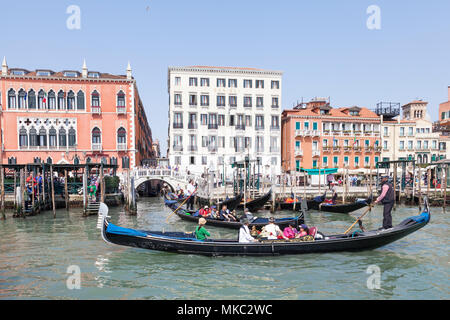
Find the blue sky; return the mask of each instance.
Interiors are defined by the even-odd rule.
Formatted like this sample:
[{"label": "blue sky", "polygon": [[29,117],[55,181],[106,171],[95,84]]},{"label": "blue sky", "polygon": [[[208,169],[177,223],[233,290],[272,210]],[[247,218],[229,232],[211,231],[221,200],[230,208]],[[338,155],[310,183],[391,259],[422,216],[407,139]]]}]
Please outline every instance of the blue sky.
[{"label": "blue sky", "polygon": [[[450,0],[417,1],[345,0],[290,1],[238,0],[219,1],[211,0],[176,1],[172,0],[146,0],[112,1],[100,0],[8,1],[2,0],[0,56],[6,56],[9,67],[21,67],[33,70],[37,68],[49,68],[54,70],[81,69],[83,58],[91,70],[125,75],[126,64],[130,61],[147,114],[154,138],[160,139],[163,155],[166,149],[168,117],[167,66],[203,65],[252,67],[283,71],[283,109],[291,108],[297,100],[308,100],[316,96],[331,97],[332,105],[338,107],[355,105],[373,108],[379,100],[406,103],[417,98],[429,101],[429,113],[433,121],[438,118],[438,104],[447,101],[447,88],[450,84]],[[365,24],[369,16],[366,11],[370,5],[377,5],[381,10],[381,30],[369,30]],[[65,12],[70,5],[78,5],[81,11],[81,29],[72,31],[65,26],[70,15]]]}]

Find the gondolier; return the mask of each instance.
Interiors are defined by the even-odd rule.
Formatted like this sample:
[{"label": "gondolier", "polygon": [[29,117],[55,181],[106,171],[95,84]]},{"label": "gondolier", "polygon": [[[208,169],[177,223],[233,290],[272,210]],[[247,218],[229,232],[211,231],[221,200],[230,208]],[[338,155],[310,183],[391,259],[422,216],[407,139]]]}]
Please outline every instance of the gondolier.
[{"label": "gondolier", "polygon": [[187,195],[189,198],[187,202],[187,209],[189,210],[193,210],[194,208],[194,196],[196,189],[196,188],[192,179],[191,179],[187,187]]},{"label": "gondolier", "polygon": [[382,187],[382,191],[380,196],[376,199],[375,204],[382,202],[384,207],[383,212],[383,224],[382,228],[387,229],[392,228],[392,217],[391,212],[394,205],[395,195],[394,189],[391,183],[388,182],[389,176],[383,176],[381,181]]}]

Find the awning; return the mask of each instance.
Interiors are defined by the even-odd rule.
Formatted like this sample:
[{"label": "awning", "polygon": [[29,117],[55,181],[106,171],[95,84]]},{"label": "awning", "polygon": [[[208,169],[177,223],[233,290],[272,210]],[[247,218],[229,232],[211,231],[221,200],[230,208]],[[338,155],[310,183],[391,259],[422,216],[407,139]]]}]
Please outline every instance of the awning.
[{"label": "awning", "polygon": [[[337,173],[338,169],[336,168],[329,168],[331,169],[323,168],[325,169],[320,169],[320,174],[322,175],[326,174],[330,174]],[[319,169],[304,169],[302,168],[301,167],[300,172],[305,172],[309,175],[319,175]]]}]

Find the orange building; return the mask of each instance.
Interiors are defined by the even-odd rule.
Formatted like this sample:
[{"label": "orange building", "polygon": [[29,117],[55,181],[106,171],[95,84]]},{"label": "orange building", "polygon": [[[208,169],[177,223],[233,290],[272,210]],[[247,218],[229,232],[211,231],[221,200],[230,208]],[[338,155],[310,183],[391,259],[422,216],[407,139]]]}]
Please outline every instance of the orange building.
[{"label": "orange building", "polygon": [[443,131],[445,135],[450,135],[450,85],[448,88],[448,101],[440,104],[439,107],[439,121],[438,125],[440,126],[441,131]]},{"label": "orange building", "polygon": [[71,163],[102,162],[110,164],[118,164],[119,171],[124,168],[131,168],[140,164],[142,160],[153,157],[152,137],[143,106],[129,64],[125,75],[115,75],[88,70],[84,62],[82,72],[74,70],[55,71],[44,69],[30,71],[18,68],[9,69],[4,57],[0,79],[0,93],[1,159],[2,163],[19,164],[38,162],[53,163]]},{"label": "orange building", "polygon": [[380,130],[381,120],[379,116],[366,108],[355,107],[341,108],[332,108],[325,99],[316,99],[311,102],[299,105],[291,110],[284,110],[282,114],[282,166],[285,171],[299,171],[300,169],[329,168],[368,169],[375,167],[375,163],[381,160],[381,153]]}]

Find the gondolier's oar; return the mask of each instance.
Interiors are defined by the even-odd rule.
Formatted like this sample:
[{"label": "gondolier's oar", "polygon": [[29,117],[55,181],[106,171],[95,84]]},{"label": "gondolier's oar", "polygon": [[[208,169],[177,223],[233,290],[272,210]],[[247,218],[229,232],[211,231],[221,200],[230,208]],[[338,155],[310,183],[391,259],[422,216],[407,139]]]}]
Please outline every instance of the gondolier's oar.
[{"label": "gondolier's oar", "polygon": [[193,194],[195,194],[196,191],[198,187],[197,186],[193,193],[191,193],[189,197],[184,200],[180,206],[169,215],[166,219],[166,223],[167,223],[169,218],[175,213],[176,213],[177,210],[186,203]]},{"label": "gondolier's oar", "polygon": [[369,208],[352,224],[344,233],[345,234],[346,234],[352,229],[354,225],[360,221],[367,213],[371,211],[372,205],[373,204],[369,204]]}]

